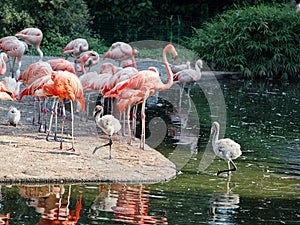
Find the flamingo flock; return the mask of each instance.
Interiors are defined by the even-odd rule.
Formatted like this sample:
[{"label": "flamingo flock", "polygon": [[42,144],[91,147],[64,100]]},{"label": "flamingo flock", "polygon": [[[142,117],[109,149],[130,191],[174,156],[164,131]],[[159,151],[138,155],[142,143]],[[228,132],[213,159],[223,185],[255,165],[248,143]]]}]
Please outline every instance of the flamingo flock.
[{"label": "flamingo flock", "polygon": [[[119,113],[120,120],[113,116],[103,114],[112,114],[112,110],[110,111],[103,106],[97,105],[94,110],[94,118],[97,125],[109,138],[109,143],[95,148],[93,153],[102,146],[109,146],[110,151],[109,160],[112,156],[113,136],[122,129],[122,136],[127,135],[127,144],[131,145],[135,135],[137,106],[141,103],[141,128],[140,149],[145,149],[146,125],[146,101],[158,91],[168,90],[175,84],[180,85],[180,98],[179,107],[181,107],[181,100],[185,87],[188,87],[188,99],[191,85],[201,79],[203,62],[200,58],[192,69],[190,60],[180,65],[170,65],[167,58],[168,54],[176,58],[178,54],[174,46],[170,43],[164,47],[162,53],[164,66],[167,72],[168,82],[162,82],[158,69],[152,65],[145,70],[138,71],[135,58],[140,52],[125,42],[114,42],[103,56],[103,62],[98,72],[91,69],[100,62],[100,56],[96,51],[90,50],[87,40],[78,38],[68,43],[62,52],[67,58],[55,58],[44,62],[44,55],[41,46],[43,34],[39,28],[27,28],[11,36],[0,38],[0,76],[7,73],[7,64],[13,62],[10,66],[10,76],[6,76],[0,83],[0,100],[11,101],[21,100],[26,96],[33,96],[34,104],[44,102],[44,106],[39,105],[38,109],[39,115],[38,123],[40,126],[38,131],[46,133],[46,140],[49,141],[49,137],[52,133],[52,125],[54,114],[56,119],[54,136],[54,140],[60,141],[59,150],[63,150],[64,125],[67,117],[65,104],[70,104],[72,145],[67,151],[76,152],[74,137],[74,102],[77,106],[76,112],[87,114],[89,110],[90,94],[95,93],[105,99],[110,99],[111,109],[116,106]],[[241,154],[240,150],[232,150],[232,148],[238,149],[239,145],[228,141],[218,140],[219,125],[216,121],[212,128],[214,150],[216,155],[228,162],[228,170],[219,171],[218,174],[236,170],[236,165],[231,161]],[[34,46],[39,56],[39,61],[33,63],[26,67],[21,74],[22,57],[28,49],[28,45]],[[11,125],[16,126],[21,118],[16,108],[11,108],[9,112]],[[61,132],[60,139],[57,138],[57,119],[61,108]],[[115,61],[118,66],[111,62],[105,62],[106,58]],[[228,144],[228,149],[220,148],[223,143]],[[15,73],[14,69],[14,63],[16,59],[18,66]],[[47,109],[47,103],[52,101],[51,109]],[[47,123],[47,111],[52,112]],[[119,123],[123,115],[123,124]],[[230,162],[235,168],[230,169]],[[33,126],[37,120],[33,118]],[[67,59],[73,57],[73,62]]]}]

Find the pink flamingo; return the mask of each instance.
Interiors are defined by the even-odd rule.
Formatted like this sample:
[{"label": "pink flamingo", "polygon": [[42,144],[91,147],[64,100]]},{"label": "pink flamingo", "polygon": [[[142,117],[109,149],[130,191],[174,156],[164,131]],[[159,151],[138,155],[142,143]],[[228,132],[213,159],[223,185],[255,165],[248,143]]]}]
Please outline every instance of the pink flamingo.
[{"label": "pink flamingo", "polygon": [[68,54],[72,57],[76,57],[77,56],[81,53],[87,51],[88,51],[89,47],[87,40],[82,38],[77,38],[68,43],[64,49],[62,50],[62,54]]},{"label": "pink flamingo", "polygon": [[184,87],[187,85],[189,85],[187,94],[189,102],[190,104],[190,92],[191,84],[200,80],[202,75],[202,71],[201,70],[203,67],[203,61],[200,59],[196,61],[195,65],[195,69],[190,69],[192,68],[187,69],[183,69],[178,71],[173,77],[174,83],[176,83],[180,85],[180,95],[179,108],[181,111],[182,94],[183,96]]},{"label": "pink flamingo", "polygon": [[0,100],[8,100],[15,101],[16,99],[16,98],[12,91],[7,88],[1,81],[0,84]]},{"label": "pink flamingo", "polygon": [[190,61],[187,61],[186,63],[178,65],[175,65],[171,66],[171,69],[174,74],[175,74],[180,71],[185,69],[189,69],[191,68],[190,63]]},{"label": "pink flamingo", "polygon": [[[53,71],[49,63],[43,61],[40,61],[33,63],[26,68],[21,75],[18,80],[19,81],[21,81],[25,86],[29,86],[30,85],[37,80],[42,77],[51,75]],[[45,109],[41,109],[41,106],[39,105],[41,110],[39,110],[38,123],[39,125],[40,123],[40,111],[45,111]],[[36,114],[34,114],[32,123],[35,124],[35,122]],[[34,108],[36,108],[36,98],[34,98]],[[41,102],[38,99],[39,103]]]},{"label": "pink flamingo", "polygon": [[2,75],[6,73],[6,63],[8,60],[7,54],[5,52],[1,52],[0,55],[0,75]]},{"label": "pink flamingo", "polygon": [[52,73],[51,78],[54,82],[51,84],[45,84],[43,87],[43,91],[48,94],[46,95],[56,96],[61,100],[63,107],[63,116],[62,121],[61,138],[60,149],[62,149],[62,140],[64,128],[64,122],[66,118],[65,105],[64,101],[65,99],[70,100],[71,106],[71,110],[72,142],[72,146],[69,150],[73,151],[74,152],[75,151],[74,144],[74,116],[73,101],[77,100],[80,104],[80,109],[84,111],[85,111],[85,103],[83,93],[83,88],[78,76],[74,75],[74,74],[67,71],[59,71],[55,73]]},{"label": "pink flamingo", "polygon": [[[96,93],[99,94],[99,90],[98,89],[94,89],[92,84],[96,82],[96,81],[101,79],[99,74],[95,71],[91,72],[89,72],[84,74],[79,77],[79,79],[83,87],[84,94],[86,95],[86,114],[87,118],[89,115],[90,101],[91,103],[90,97],[92,93]],[[76,110],[79,111],[79,109]],[[81,116],[83,116],[82,114]]]},{"label": "pink flamingo", "polygon": [[105,95],[106,91],[107,92],[116,86],[117,84],[118,83],[131,78],[132,77],[137,73],[138,73],[138,70],[136,68],[132,67],[127,67],[125,68],[124,68],[115,73],[108,79],[106,83],[103,87],[101,91],[102,95]]},{"label": "pink flamingo", "polygon": [[155,93],[155,90],[166,90],[170,88],[173,84],[173,74],[167,60],[167,52],[171,53],[175,57],[178,55],[173,45],[169,44],[163,49],[163,61],[167,71],[168,75],[168,81],[166,84],[161,81],[158,71],[155,67],[149,67],[148,70],[139,71],[136,75],[129,79],[121,85],[116,91],[118,92],[125,88],[135,89],[140,90],[143,95],[143,100],[141,112],[142,122],[141,141],[140,148],[144,149],[145,145],[145,109],[146,101],[149,97]]},{"label": "pink flamingo", "polygon": [[78,71],[83,73],[84,74],[86,73],[85,68],[85,67],[89,67],[89,72],[91,67],[98,64],[100,59],[100,57],[98,53],[94,51],[85,51],[87,52],[82,52],[74,61],[75,64]]},{"label": "pink flamingo", "polygon": [[3,78],[1,82],[2,83],[10,90],[12,91],[15,96],[19,96],[21,82],[17,81],[13,78],[9,76],[7,76]]},{"label": "pink flamingo", "polygon": [[[129,79],[135,75],[138,71],[136,68],[132,67],[125,67],[127,68],[123,68],[106,79],[105,83],[101,88],[101,94],[104,96],[106,92],[110,91],[112,89],[119,83],[125,80]],[[110,100],[111,111],[113,111],[113,100],[111,97]]]},{"label": "pink flamingo", "polygon": [[8,37],[1,38],[0,41],[0,50],[4,51],[8,56],[13,58],[13,62],[11,68],[11,76],[14,77],[14,63],[17,58],[18,68],[16,72],[16,78],[17,80],[20,74],[20,71],[22,63],[22,58],[26,50],[28,50],[28,47],[26,43],[18,40],[16,37],[12,36],[6,36]]},{"label": "pink flamingo", "polygon": [[[139,90],[132,89],[128,88],[122,89],[124,90],[117,92],[119,93],[115,93],[115,90],[119,88],[117,87],[120,86],[126,81],[118,83],[112,90],[111,90],[105,93],[104,97],[107,98],[114,98],[118,99],[116,104],[118,108],[118,110],[120,114],[125,113],[126,108],[127,110],[126,118],[127,122],[128,132],[128,139],[127,143],[131,145],[131,136],[135,136],[135,132],[136,122],[135,124],[136,118],[136,106],[141,103],[143,102],[143,93]],[[133,117],[132,125],[134,134],[132,135],[131,129],[130,126],[130,116],[131,106],[134,105],[133,113],[132,117]],[[124,136],[125,134],[125,118],[124,121],[123,126],[123,130],[122,132]]]},{"label": "pink flamingo", "polygon": [[[73,63],[65,59],[59,58],[54,58],[56,59],[52,59],[45,61],[48,63],[49,63],[53,71],[67,71],[76,75],[76,71]],[[52,103],[50,119],[49,120],[49,126],[46,137],[46,140],[49,141],[49,137],[52,127],[53,116],[55,115],[55,125],[54,140],[57,141],[57,126],[58,120],[57,122],[58,107],[59,99],[56,97],[55,96],[53,103]],[[44,111],[45,113],[47,112],[45,111]]]},{"label": "pink flamingo", "polygon": [[48,63],[49,63],[53,71],[57,71],[61,70],[64,71],[68,71],[74,74],[76,74],[75,67],[74,69],[74,64],[69,61],[65,59],[59,58],[55,58],[57,59],[52,59],[45,61]]},{"label": "pink flamingo", "polygon": [[84,89],[84,93],[87,93],[87,111],[86,115],[88,116],[90,100],[90,94],[93,93],[101,93],[102,89],[105,85],[107,81],[115,72],[115,68],[116,68],[113,64],[109,63],[103,63],[100,68],[100,73],[94,72],[88,72],[79,77]]},{"label": "pink flamingo", "polygon": [[105,63],[103,63],[100,68],[100,74],[107,73],[109,73],[113,75],[114,74],[120,70],[122,70],[122,67],[115,66],[114,64],[107,62]]},{"label": "pink flamingo", "polygon": [[[104,54],[103,59],[109,58],[114,59],[114,60],[119,62],[119,65],[122,63],[120,62],[128,59],[130,59],[132,60],[131,64],[132,62],[131,66],[136,68],[136,62],[134,56],[138,54],[139,53],[138,50],[132,48],[129,44],[122,42],[117,42],[113,43],[108,51]],[[128,66],[128,63],[125,64]]]},{"label": "pink flamingo", "polygon": [[25,85],[29,85],[37,79],[43,76],[47,75],[51,75],[53,71],[52,68],[49,63],[43,61],[40,61],[33,63],[26,68],[18,79],[18,81],[20,81]]},{"label": "pink flamingo", "polygon": [[[38,131],[41,132],[46,132],[46,109],[46,98],[51,97],[42,91],[44,90],[42,89],[45,84],[50,84],[54,82],[51,79],[51,75],[46,75],[41,77],[40,77],[33,82],[29,85],[23,89],[19,96],[19,100],[21,101],[24,96],[33,96],[44,99],[45,106],[44,107],[43,111],[45,119],[44,123],[44,127],[41,122]],[[48,125],[51,126],[51,125],[52,124]]]},{"label": "pink flamingo", "polygon": [[43,34],[41,30],[37,28],[27,28],[19,32],[15,35],[16,37],[21,39],[25,41],[26,43],[36,47],[36,49],[39,55],[41,61],[43,58],[43,53],[40,47],[43,38]]}]

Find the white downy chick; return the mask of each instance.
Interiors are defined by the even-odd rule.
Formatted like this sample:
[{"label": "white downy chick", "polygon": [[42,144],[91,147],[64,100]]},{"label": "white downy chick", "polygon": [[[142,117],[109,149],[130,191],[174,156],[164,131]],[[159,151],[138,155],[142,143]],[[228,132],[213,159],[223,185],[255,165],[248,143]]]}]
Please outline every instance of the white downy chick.
[{"label": "white downy chick", "polygon": [[19,123],[21,116],[21,112],[16,108],[11,106],[9,109],[8,114],[8,123],[9,121],[10,125],[17,126],[18,122]]}]

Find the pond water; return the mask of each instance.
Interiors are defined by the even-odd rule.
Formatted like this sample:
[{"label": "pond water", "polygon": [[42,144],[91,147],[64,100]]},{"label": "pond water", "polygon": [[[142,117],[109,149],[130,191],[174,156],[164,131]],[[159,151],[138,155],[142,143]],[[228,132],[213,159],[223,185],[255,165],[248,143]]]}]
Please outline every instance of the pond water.
[{"label": "pond water", "polygon": [[[80,185],[58,184],[36,185],[2,185],[0,200],[0,224],[21,224],[28,225],[45,224],[169,224],[173,225],[204,224],[300,224],[300,83],[280,83],[272,81],[257,81],[225,79],[216,81],[209,79],[191,87],[190,102],[185,93],[182,98],[181,108],[179,108],[179,90],[177,86],[170,95],[162,92],[148,102],[148,142],[176,164],[179,171],[176,178],[166,183],[150,184],[84,184]],[[210,125],[215,119],[221,123],[221,136],[229,137],[241,144],[243,155],[235,160],[238,169],[229,176],[225,175],[215,176],[218,169],[226,169],[227,164],[224,160],[214,157],[210,141]],[[161,130],[159,135],[155,136],[157,128]],[[5,217],[10,217],[7,223]]]}]

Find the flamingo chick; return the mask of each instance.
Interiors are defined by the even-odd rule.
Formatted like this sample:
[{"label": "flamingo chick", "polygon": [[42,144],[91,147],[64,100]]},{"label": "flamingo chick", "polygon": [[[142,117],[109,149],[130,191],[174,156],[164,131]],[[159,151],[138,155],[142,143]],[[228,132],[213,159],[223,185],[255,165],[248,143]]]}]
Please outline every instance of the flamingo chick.
[{"label": "flamingo chick", "polygon": [[21,114],[21,112],[16,108],[11,106],[9,109],[8,114],[7,112],[8,117],[8,121],[10,124],[11,125],[16,127],[20,120]]},{"label": "flamingo chick", "polygon": [[[218,177],[222,172],[227,172],[229,176],[231,171],[236,171],[237,169],[236,165],[235,164],[232,160],[238,158],[242,153],[240,149],[240,145],[234,141],[228,138],[223,139],[219,139],[219,134],[220,126],[218,122],[213,122],[211,129],[211,134],[213,135],[212,140],[212,145],[214,153],[219,157],[225,160],[228,164],[228,169],[226,170],[219,170],[217,173]],[[233,168],[230,168],[230,162],[233,166]]]},{"label": "flamingo chick", "polygon": [[99,105],[97,105],[94,110],[94,117],[97,125],[105,134],[109,135],[109,143],[106,144],[95,148],[93,152],[93,155],[99,148],[110,145],[109,146],[110,148],[109,159],[111,159],[111,151],[112,139],[112,135],[116,133],[121,129],[121,125],[118,119],[117,119],[112,115],[104,115],[103,117],[103,106]]}]

